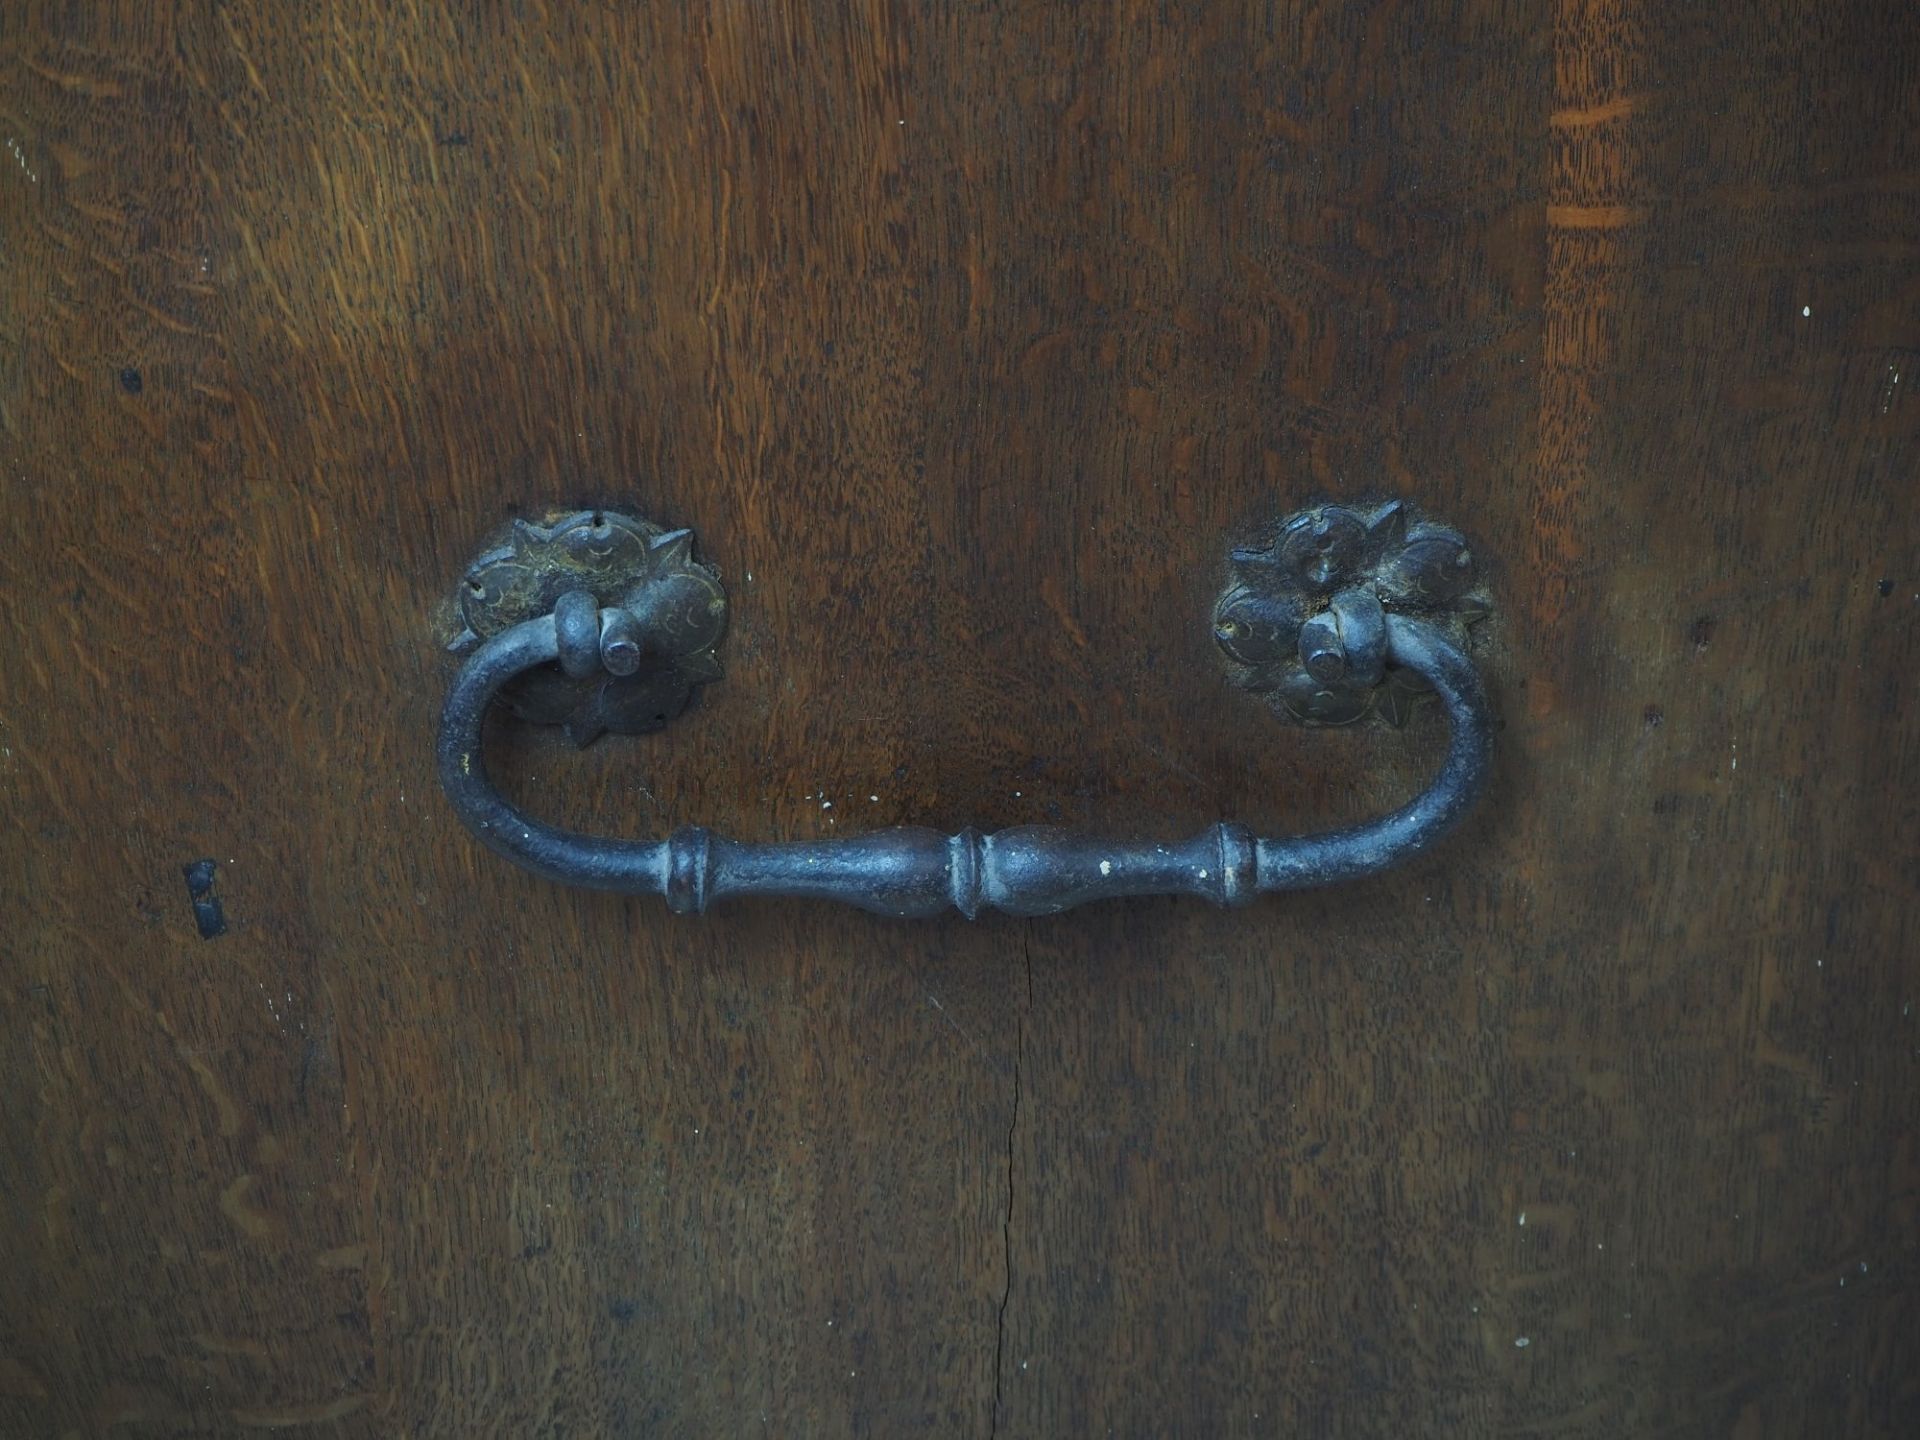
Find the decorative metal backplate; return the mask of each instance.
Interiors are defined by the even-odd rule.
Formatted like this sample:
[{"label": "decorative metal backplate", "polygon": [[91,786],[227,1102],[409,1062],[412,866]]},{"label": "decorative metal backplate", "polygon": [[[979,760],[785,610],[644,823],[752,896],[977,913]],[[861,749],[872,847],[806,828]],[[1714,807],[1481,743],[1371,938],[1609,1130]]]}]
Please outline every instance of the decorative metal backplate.
[{"label": "decorative metal backplate", "polygon": [[1414,615],[1443,626],[1464,649],[1470,626],[1488,614],[1489,603],[1476,562],[1463,536],[1449,527],[1419,520],[1404,501],[1391,501],[1368,508],[1329,504],[1302,511],[1286,520],[1271,543],[1231,552],[1232,579],[1214,606],[1214,634],[1241,686],[1273,697],[1278,707],[1304,724],[1340,726],[1374,714],[1395,727],[1404,724],[1418,698],[1431,688],[1412,672],[1388,665],[1381,674],[1321,663],[1313,637],[1325,631],[1337,596],[1373,596],[1386,613]]},{"label": "decorative metal backplate", "polygon": [[702,686],[722,675],[714,652],[726,628],[726,596],[715,569],[694,559],[692,530],[666,530],[643,519],[606,510],[551,513],[540,522],[516,520],[468,567],[454,602],[459,632],[447,648],[461,655],[515,624],[550,613],[563,593],[589,591],[600,606],[626,608],[642,621],[646,644],[632,674],[570,678],[556,665],[529,672],[503,690],[501,697],[517,715],[533,723],[561,725],[581,747],[605,732],[636,735],[660,729],[686,709]]}]

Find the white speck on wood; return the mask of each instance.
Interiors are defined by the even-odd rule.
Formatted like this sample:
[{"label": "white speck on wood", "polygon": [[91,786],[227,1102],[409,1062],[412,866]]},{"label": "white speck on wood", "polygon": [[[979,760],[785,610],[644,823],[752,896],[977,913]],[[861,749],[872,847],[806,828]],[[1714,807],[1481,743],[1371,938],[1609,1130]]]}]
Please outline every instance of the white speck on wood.
[{"label": "white speck on wood", "polygon": [[32,170],[27,161],[23,151],[16,139],[9,137],[6,143],[18,163],[21,170],[26,173],[30,181],[37,184],[38,180],[37,174]]}]

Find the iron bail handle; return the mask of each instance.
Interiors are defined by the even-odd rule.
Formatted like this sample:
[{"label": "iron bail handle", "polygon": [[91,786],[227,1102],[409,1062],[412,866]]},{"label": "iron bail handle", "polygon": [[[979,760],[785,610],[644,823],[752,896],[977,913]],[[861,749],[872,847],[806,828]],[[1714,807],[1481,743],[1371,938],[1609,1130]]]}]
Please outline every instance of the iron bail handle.
[{"label": "iron bail handle", "polygon": [[[562,673],[578,681],[598,670],[628,676],[648,635],[659,630],[664,581],[654,581],[653,599],[603,607],[586,589],[565,591],[549,612],[510,625],[476,644],[459,670],[445,702],[436,751],[441,782],[459,818],[487,847],[553,881],[615,892],[664,896],[676,913],[701,913],[716,900],[749,896],[828,898],[891,917],[932,917],[952,906],[970,919],[986,908],[1026,916],[1056,913],[1095,899],[1190,894],[1224,905],[1244,904],[1258,894],[1314,887],[1371,876],[1426,850],[1456,826],[1483,790],[1490,763],[1492,728],[1486,696],[1475,666],[1462,648],[1464,629],[1437,615],[1393,613],[1364,588],[1343,592],[1297,630],[1303,669],[1315,677],[1302,705],[1327,704],[1343,674],[1432,687],[1452,731],[1447,755],[1429,788],[1399,810],[1359,825],[1317,834],[1268,839],[1235,824],[1218,823],[1177,844],[1117,842],[1054,827],[1024,826],[987,834],[902,827],[828,840],[762,843],[735,841],[697,826],[680,827],[664,840],[605,839],[561,830],[525,815],[502,795],[486,773],[482,745],[485,717],[503,687],[559,662]],[[1240,586],[1222,598],[1215,636],[1235,658],[1258,660],[1256,627],[1234,616],[1264,614]]]}]

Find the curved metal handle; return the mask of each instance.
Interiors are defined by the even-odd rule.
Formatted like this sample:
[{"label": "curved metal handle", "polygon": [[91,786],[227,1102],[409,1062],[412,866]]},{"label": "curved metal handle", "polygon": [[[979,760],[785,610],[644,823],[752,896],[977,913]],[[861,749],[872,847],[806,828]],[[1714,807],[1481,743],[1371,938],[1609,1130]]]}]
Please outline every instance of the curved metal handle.
[{"label": "curved metal handle", "polygon": [[[739,842],[690,825],[654,841],[600,839],[564,831],[525,816],[501,795],[486,774],[482,753],[484,717],[500,688],[525,672],[557,660],[571,676],[602,666],[622,675],[643,625],[628,608],[600,608],[592,594],[576,589],[562,595],[552,612],[513,625],[479,644],[460,669],[445,703],[438,740],[440,779],[461,821],[492,849],[542,876],[568,884],[630,893],[663,895],[676,913],[702,912],[713,900],[750,895],[826,898],[894,917],[933,916],[952,906],[970,918],[986,907],[1021,915],[1051,914],[1097,898],[1190,893],[1223,905],[1243,904],[1258,893],[1306,888],[1372,875],[1430,846],[1456,825],[1480,794],[1488,771],[1492,729],[1479,674],[1443,622],[1387,612],[1367,593],[1336,596],[1330,615],[1346,617],[1347,644],[1364,635],[1354,668],[1378,675],[1386,662],[1422,677],[1440,697],[1452,731],[1447,757],[1429,788],[1397,812],[1351,828],[1288,838],[1256,837],[1243,826],[1221,822],[1178,844],[1122,843],[1037,825],[985,834],[902,827],[841,839],[769,843]],[[1340,625],[1323,625],[1309,638],[1316,672],[1346,664]]]}]

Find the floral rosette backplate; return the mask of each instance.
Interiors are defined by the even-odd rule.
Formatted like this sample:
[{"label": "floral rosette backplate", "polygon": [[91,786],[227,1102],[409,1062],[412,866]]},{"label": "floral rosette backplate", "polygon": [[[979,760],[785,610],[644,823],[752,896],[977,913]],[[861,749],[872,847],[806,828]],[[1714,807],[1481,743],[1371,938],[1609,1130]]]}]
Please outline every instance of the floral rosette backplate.
[{"label": "floral rosette backplate", "polygon": [[1389,664],[1376,683],[1315,677],[1301,654],[1301,631],[1310,619],[1327,611],[1335,594],[1357,590],[1373,594],[1388,614],[1412,615],[1445,627],[1464,648],[1470,626],[1488,614],[1489,604],[1473,554],[1457,530],[1417,520],[1403,501],[1391,501],[1368,509],[1329,504],[1291,516],[1270,544],[1232,551],[1232,580],[1214,610],[1214,635],[1242,687],[1270,696],[1297,720],[1313,725],[1342,725],[1374,714],[1395,727],[1404,724],[1417,700],[1430,689],[1417,675]]}]

